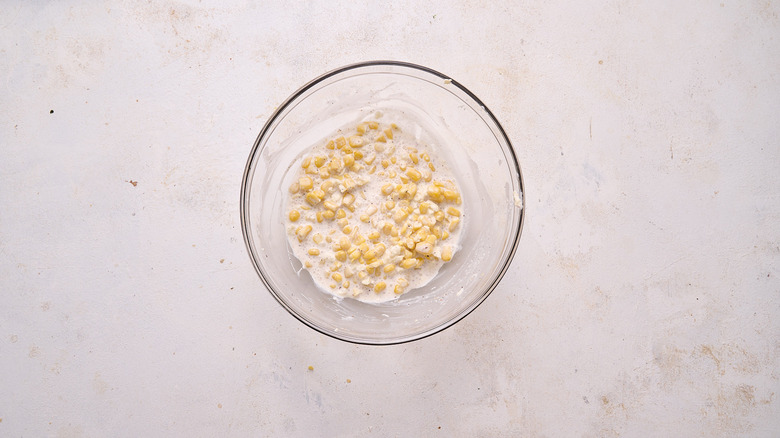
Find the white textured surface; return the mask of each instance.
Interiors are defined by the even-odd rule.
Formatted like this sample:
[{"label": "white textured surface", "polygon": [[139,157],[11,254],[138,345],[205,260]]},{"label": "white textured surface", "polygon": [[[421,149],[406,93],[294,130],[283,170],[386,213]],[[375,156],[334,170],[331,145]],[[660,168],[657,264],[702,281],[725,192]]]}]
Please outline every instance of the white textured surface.
[{"label": "white textured surface", "polygon": [[[778,4],[766,1],[610,2],[467,2],[456,4],[320,2],[266,6],[196,2],[2,2],[0,9],[0,319],[0,436],[724,436],[778,437],[780,429],[780,25]],[[527,187],[527,220],[520,248],[504,281],[482,306],[452,329],[415,343],[382,348],[349,345],[314,333],[286,313],[261,286],[241,240],[238,212],[240,178],[251,143],[276,105],[307,80],[339,65],[370,59],[396,59],[419,63],[446,73],[472,89],[497,114],[517,148]]]}]

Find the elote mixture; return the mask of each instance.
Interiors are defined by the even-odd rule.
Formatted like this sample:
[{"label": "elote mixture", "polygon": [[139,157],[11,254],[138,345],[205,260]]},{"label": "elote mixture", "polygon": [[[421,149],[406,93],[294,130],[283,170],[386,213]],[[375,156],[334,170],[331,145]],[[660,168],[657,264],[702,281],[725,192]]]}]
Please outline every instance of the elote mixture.
[{"label": "elote mixture", "polygon": [[457,182],[443,161],[395,124],[384,124],[377,121],[360,122],[351,132],[340,132],[334,137],[314,146],[301,160],[298,178],[289,188],[287,211],[288,239],[294,255],[301,261],[319,287],[337,296],[349,297],[366,302],[381,302],[391,300],[406,292],[424,285],[434,278],[443,264],[450,261],[457,252],[462,220],[462,200]]}]

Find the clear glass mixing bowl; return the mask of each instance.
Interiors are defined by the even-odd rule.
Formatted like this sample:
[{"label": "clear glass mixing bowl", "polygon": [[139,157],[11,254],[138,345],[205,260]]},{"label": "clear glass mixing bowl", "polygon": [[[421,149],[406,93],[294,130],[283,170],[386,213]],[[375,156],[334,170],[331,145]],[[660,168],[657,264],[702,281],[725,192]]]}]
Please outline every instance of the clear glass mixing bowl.
[{"label": "clear glass mixing bowl", "polygon": [[[506,134],[494,116],[475,95],[455,80],[428,68],[403,62],[375,61],[346,66],[324,74],[305,85],[279,106],[260,132],[248,158],[241,189],[241,220],[245,243],[260,278],[279,303],[301,322],[322,333],[345,341],[364,344],[393,344],[416,340],[440,331],[456,323],[477,307],[494,289],[510,265],[521,235],[524,213],[522,175],[514,151]],[[463,216],[460,249],[431,282],[424,287],[407,292],[394,301],[378,304],[368,304],[349,298],[338,298],[317,288],[308,273],[293,255],[288,243],[284,220],[287,188],[296,178],[299,159],[311,145],[333,134],[338,128],[356,123],[376,111],[401,112],[417,124],[418,131],[430,133],[437,153],[446,159],[461,188]]]}]

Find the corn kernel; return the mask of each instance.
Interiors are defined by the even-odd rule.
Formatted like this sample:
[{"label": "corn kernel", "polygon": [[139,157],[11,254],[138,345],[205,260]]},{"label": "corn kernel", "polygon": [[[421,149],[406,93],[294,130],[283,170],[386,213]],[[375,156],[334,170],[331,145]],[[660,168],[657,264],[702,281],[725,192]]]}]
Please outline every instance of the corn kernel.
[{"label": "corn kernel", "polygon": [[434,163],[429,162],[428,165],[429,169],[433,172],[435,172],[435,170],[436,170],[434,165],[432,164]]},{"label": "corn kernel", "polygon": [[375,231],[371,231],[368,235],[368,239],[372,241],[374,241],[380,238],[380,234],[378,231],[374,230]]},{"label": "corn kernel", "polygon": [[326,148],[330,150],[334,150],[335,148],[335,144],[333,140],[331,140],[326,143]]},{"label": "corn kernel", "polygon": [[397,223],[399,223],[403,221],[408,215],[404,210],[400,209],[396,209],[393,214],[393,220]]},{"label": "corn kernel", "polygon": [[435,235],[431,234],[430,234],[425,237],[425,241],[431,244],[431,245],[435,245],[437,238]]},{"label": "corn kernel", "polygon": [[403,242],[404,246],[408,249],[410,250],[414,250],[415,248],[416,243],[414,239],[410,237],[408,237],[403,240]]},{"label": "corn kernel", "polygon": [[395,203],[393,200],[389,200],[384,203],[385,208],[388,210],[388,211],[393,209],[395,207]]},{"label": "corn kernel", "polygon": [[300,189],[303,190],[309,190],[313,188],[313,182],[311,178],[307,176],[302,176],[304,177],[299,178],[298,184]]},{"label": "corn kernel", "polygon": [[321,179],[324,180],[330,177],[330,174],[327,168],[325,167],[321,167],[320,169],[319,167],[318,173]]},{"label": "corn kernel", "polygon": [[342,236],[339,240],[339,248],[346,251],[350,249],[352,245],[348,238],[346,236]]},{"label": "corn kernel", "polygon": [[455,230],[457,227],[459,223],[459,219],[455,218],[457,219],[451,219],[448,226],[448,230],[451,232]]},{"label": "corn kernel", "polygon": [[443,201],[444,197],[440,188],[432,185],[427,188],[426,192],[429,198],[434,201],[438,203]]},{"label": "corn kernel", "polygon": [[347,257],[347,253],[344,251],[336,251],[334,255],[336,259],[337,260],[341,262],[345,262]]},{"label": "corn kernel", "polygon": [[399,295],[403,294],[404,288],[402,287],[398,284],[397,283],[394,287],[394,293],[398,295]]},{"label": "corn kernel", "polygon": [[382,227],[382,232],[389,235],[391,233],[392,227],[393,227],[391,223],[387,222],[385,222]]},{"label": "corn kernel", "polygon": [[316,248],[311,248],[308,250],[308,254],[314,256],[316,256],[320,254],[320,250]]},{"label": "corn kernel", "polygon": [[447,214],[450,214],[448,215],[459,217],[461,213],[460,212],[459,210],[453,207],[448,207],[446,210]]},{"label": "corn kernel", "polygon": [[441,255],[441,259],[446,262],[451,260],[452,258],[452,250],[451,246],[445,246],[442,248]]},{"label": "corn kernel", "polygon": [[361,253],[359,249],[358,248],[354,248],[348,255],[350,260],[355,261],[361,257]]},{"label": "corn kernel", "polygon": [[319,233],[315,233],[312,238],[315,243],[318,244],[322,243],[323,240],[323,236]]},{"label": "corn kernel", "polygon": [[295,194],[299,192],[300,188],[300,186],[298,182],[291,184],[290,188],[289,186],[289,191],[291,194]]},{"label": "corn kernel", "polygon": [[335,141],[336,145],[339,149],[343,148],[346,144],[346,141],[344,137],[338,137]]},{"label": "corn kernel", "polygon": [[378,129],[379,125],[378,122],[374,121],[370,121],[369,123],[368,121],[368,127],[373,130],[374,130]]},{"label": "corn kernel", "polygon": [[443,232],[442,230],[442,235],[441,239],[443,240],[448,238],[449,237],[449,233],[445,230]]},{"label": "corn kernel", "polygon": [[384,195],[390,195],[393,191],[394,188],[392,184],[388,183],[381,187],[381,193]]},{"label": "corn kernel", "polygon": [[343,276],[340,273],[336,272],[331,275],[331,278],[337,282],[341,282],[343,280]]},{"label": "corn kernel", "polygon": [[363,138],[359,136],[350,136],[348,140],[350,146],[354,148],[358,148],[364,146],[365,143]]},{"label": "corn kernel", "polygon": [[400,265],[402,269],[409,269],[415,267],[417,263],[417,260],[413,258],[407,258],[402,261]]},{"label": "corn kernel", "polygon": [[327,211],[322,212],[322,217],[325,219],[330,220],[334,219],[335,215],[335,213],[334,212],[330,210],[325,210]]},{"label": "corn kernel", "polygon": [[334,211],[338,208],[338,205],[331,201],[325,201],[323,204],[323,205],[327,210]]},{"label": "corn kernel", "polygon": [[311,268],[313,266],[311,262],[307,261],[304,264],[305,267],[307,268]]},{"label": "corn kernel", "polygon": [[300,213],[296,210],[291,210],[288,215],[290,221],[292,222],[296,222],[300,217]]},{"label": "corn kernel", "polygon": [[318,223],[321,223],[323,220],[323,216],[321,211],[318,211],[316,214],[316,219]]},{"label": "corn kernel", "polygon": [[358,133],[362,135],[363,134],[366,132],[367,128],[366,124],[364,123],[359,123],[356,128]]},{"label": "corn kernel", "polygon": [[394,271],[395,269],[395,265],[391,264],[387,264],[383,267],[383,271],[386,273],[390,273]]},{"label": "corn kernel", "polygon": [[299,226],[296,230],[296,234],[299,241],[300,242],[302,242],[308,235],[312,230],[312,226],[310,225],[306,225],[304,226]]},{"label": "corn kernel", "polygon": [[355,199],[354,195],[350,193],[348,193],[343,197],[342,202],[345,206],[349,206],[352,205]]},{"label": "corn kernel", "polygon": [[376,139],[377,142],[386,143],[386,138],[384,134],[380,134]]},{"label": "corn kernel", "polygon": [[421,173],[418,170],[414,169],[410,169],[406,171],[407,176],[413,181],[418,182],[422,177]]},{"label": "corn kernel", "polygon": [[434,216],[435,220],[439,222],[444,220],[445,217],[444,212],[444,211],[439,210],[434,213]]},{"label": "corn kernel", "polygon": [[432,253],[433,249],[433,245],[425,241],[418,243],[415,247],[415,251],[421,254],[425,255],[429,255]]},{"label": "corn kernel", "polygon": [[314,157],[313,161],[316,167],[320,168],[321,167],[325,164],[326,160],[326,157],[322,156],[316,156],[318,157]]},{"label": "corn kernel", "polygon": [[413,152],[408,155],[414,164],[418,164],[419,162],[419,158],[417,154]]},{"label": "corn kernel", "polygon": [[348,288],[350,286],[350,282],[345,280],[342,284],[343,289],[344,288]]},{"label": "corn kernel", "polygon": [[345,167],[350,167],[355,163],[355,159],[353,155],[345,155],[343,158],[343,163]]},{"label": "corn kernel", "polygon": [[423,152],[420,156],[425,162],[429,162],[430,160],[430,156],[426,153],[428,152]]},{"label": "corn kernel", "polygon": [[379,293],[383,291],[386,287],[386,283],[382,281],[379,281],[374,287],[374,291],[377,293]]},{"label": "corn kernel", "polygon": [[431,171],[427,169],[423,169],[421,172],[423,181],[428,182],[430,182],[432,179],[432,173]]},{"label": "corn kernel", "polygon": [[388,128],[383,131],[385,135],[388,139],[393,139],[393,131],[389,128]]},{"label": "corn kernel", "polygon": [[332,159],[329,164],[329,170],[333,173],[337,173],[342,170],[344,166],[341,159],[337,157],[337,158]]}]

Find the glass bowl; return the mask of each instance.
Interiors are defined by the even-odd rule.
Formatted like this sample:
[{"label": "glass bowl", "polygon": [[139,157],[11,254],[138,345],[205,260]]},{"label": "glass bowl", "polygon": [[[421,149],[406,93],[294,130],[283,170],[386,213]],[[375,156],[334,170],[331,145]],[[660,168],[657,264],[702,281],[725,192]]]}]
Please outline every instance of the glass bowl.
[{"label": "glass bowl", "polygon": [[[253,263],[262,281],[278,302],[301,322],[322,333],[344,341],[363,344],[394,344],[416,340],[438,332],[456,323],[477,307],[495,288],[509,266],[519,242],[524,216],[523,186],[521,171],[509,139],[496,118],[472,92],[447,76],[423,66],[393,61],[374,61],[345,66],[324,74],[305,85],[279,106],[262,129],[249,155],[241,187],[241,223],[245,242]],[[402,113],[416,124],[415,128],[438,154],[446,159],[461,188],[463,214],[460,247],[451,262],[445,263],[435,278],[425,286],[408,292],[389,302],[370,304],[347,298],[339,298],[316,287],[310,275],[293,255],[287,240],[285,220],[287,189],[297,176],[300,159],[312,145],[332,135],[340,128],[355,124],[378,111]]]}]

